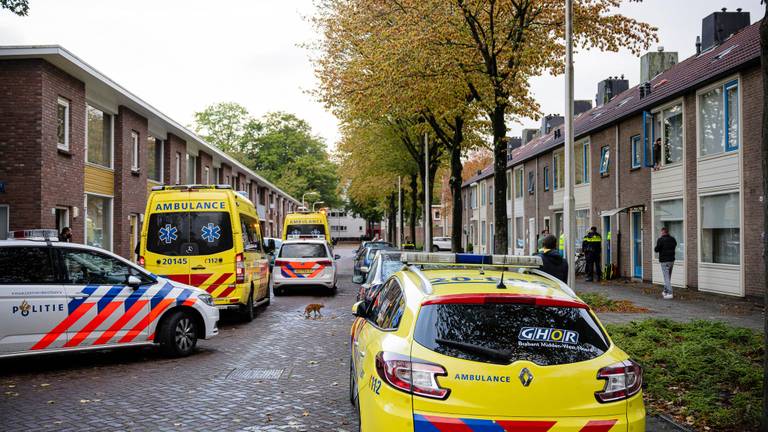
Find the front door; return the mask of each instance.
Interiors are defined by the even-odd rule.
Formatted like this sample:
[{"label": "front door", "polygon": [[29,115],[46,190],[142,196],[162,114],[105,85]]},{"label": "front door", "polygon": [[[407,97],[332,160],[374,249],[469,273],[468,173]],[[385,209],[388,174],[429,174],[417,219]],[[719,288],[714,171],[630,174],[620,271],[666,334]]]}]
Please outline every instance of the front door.
[{"label": "front door", "polygon": [[641,212],[632,212],[631,215],[632,262],[632,276],[636,278],[643,278],[642,257],[642,223]]},{"label": "front door", "polygon": [[51,248],[41,247],[0,247],[0,313],[2,324],[0,328],[0,354],[5,354],[36,350],[61,348],[67,341],[67,335],[64,326],[69,319],[66,297],[63,286],[58,283],[55,276]]}]

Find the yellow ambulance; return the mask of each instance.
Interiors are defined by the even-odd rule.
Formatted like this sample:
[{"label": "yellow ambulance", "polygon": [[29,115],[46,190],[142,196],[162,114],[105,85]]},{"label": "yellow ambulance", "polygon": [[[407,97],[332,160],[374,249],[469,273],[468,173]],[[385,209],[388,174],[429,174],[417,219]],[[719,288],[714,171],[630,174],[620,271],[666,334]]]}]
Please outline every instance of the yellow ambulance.
[{"label": "yellow ambulance", "polygon": [[282,238],[283,240],[294,239],[324,239],[330,244],[332,244],[331,234],[325,212],[322,211],[318,212],[302,212],[290,213],[285,217]]},{"label": "yellow ambulance", "polygon": [[229,185],[182,185],[178,186],[158,186],[152,189],[148,200],[140,242],[139,263],[152,273],[205,290],[213,296],[215,306],[221,309],[238,309],[246,322],[254,318],[254,308],[263,304],[269,304],[269,262],[264,249],[257,211],[250,200],[232,190]]}]

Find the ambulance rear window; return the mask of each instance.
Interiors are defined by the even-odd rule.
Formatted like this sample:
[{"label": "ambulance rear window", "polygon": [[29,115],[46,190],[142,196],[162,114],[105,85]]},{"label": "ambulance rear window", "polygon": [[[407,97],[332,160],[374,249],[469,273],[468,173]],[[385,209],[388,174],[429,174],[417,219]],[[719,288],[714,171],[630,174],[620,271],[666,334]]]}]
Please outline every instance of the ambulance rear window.
[{"label": "ambulance rear window", "polygon": [[157,213],[150,215],[147,238],[147,250],[154,253],[170,256],[189,255],[207,255],[219,253],[233,248],[232,230],[229,212],[176,212],[174,213]]},{"label": "ambulance rear window", "polygon": [[492,303],[488,304],[433,304],[422,306],[415,329],[415,341],[431,350],[452,357],[485,363],[506,364],[519,360],[528,360],[540,365],[557,365],[585,361],[601,355],[609,348],[609,341],[586,309],[565,307],[547,307],[510,303]]},{"label": "ambulance rear window", "polygon": [[287,237],[321,237],[325,236],[325,226],[321,224],[289,224],[287,227]]}]

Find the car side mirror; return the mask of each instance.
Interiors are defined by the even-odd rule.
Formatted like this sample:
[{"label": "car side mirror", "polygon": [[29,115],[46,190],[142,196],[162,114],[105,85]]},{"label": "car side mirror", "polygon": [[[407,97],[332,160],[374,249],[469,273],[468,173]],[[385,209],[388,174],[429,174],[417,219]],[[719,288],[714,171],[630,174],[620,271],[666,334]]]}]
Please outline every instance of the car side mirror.
[{"label": "car side mirror", "polygon": [[365,318],[366,317],[367,307],[365,302],[363,301],[359,301],[355,303],[354,303],[352,307],[352,314],[357,317]]},{"label": "car side mirror", "polygon": [[132,288],[135,289],[139,288],[142,284],[142,282],[140,278],[136,276],[132,275],[129,275],[127,279],[127,285]]},{"label": "car side mirror", "polygon": [[334,256],[334,260],[338,260],[342,258],[341,257],[339,254],[335,254]]}]

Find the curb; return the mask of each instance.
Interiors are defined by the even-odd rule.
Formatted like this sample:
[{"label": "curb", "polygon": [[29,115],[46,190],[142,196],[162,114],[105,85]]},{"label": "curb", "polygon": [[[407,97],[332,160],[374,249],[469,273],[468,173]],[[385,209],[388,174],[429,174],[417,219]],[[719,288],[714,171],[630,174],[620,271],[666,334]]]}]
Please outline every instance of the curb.
[{"label": "curb", "polygon": [[680,432],[696,432],[694,430],[682,425],[675,421],[672,417],[662,413],[657,413],[652,416],[661,420],[676,430]]}]

